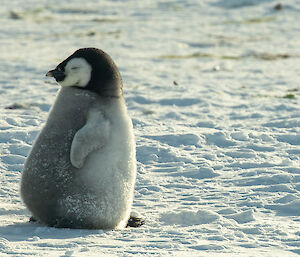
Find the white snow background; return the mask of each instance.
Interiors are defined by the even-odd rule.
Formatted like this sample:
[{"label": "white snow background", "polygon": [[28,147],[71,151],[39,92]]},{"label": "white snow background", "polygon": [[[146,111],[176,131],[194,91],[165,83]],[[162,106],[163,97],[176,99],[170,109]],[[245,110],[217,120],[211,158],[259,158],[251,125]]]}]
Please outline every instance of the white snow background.
[{"label": "white snow background", "polygon": [[[0,8],[0,248],[0,256],[273,256],[300,256],[300,78],[300,0],[275,1],[269,0],[154,0],[95,1],[30,0],[26,1],[2,0]],[[147,220],[143,227],[111,231],[58,229],[27,223],[30,215],[20,200],[19,185],[22,168],[34,140],[44,123],[59,87],[53,80],[44,77],[45,73],[79,48],[91,46],[101,48],[113,57],[123,76],[125,97],[136,135],[138,172],[133,210]]]}]

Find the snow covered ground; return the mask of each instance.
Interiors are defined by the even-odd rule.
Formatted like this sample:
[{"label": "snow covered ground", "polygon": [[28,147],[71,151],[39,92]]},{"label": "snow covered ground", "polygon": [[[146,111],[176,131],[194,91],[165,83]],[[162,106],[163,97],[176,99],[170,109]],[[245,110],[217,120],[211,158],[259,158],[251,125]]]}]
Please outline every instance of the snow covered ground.
[{"label": "snow covered ground", "polygon": [[[0,256],[273,256],[300,256],[300,63],[300,0],[275,1],[269,0],[165,0],[87,1],[2,0],[0,10],[0,138]],[[124,82],[124,92],[135,129],[137,147],[138,173],[133,210],[146,219],[145,226],[117,231],[56,229],[28,223],[29,214],[20,200],[19,185],[22,168],[35,137],[43,125],[59,87],[51,80],[43,76],[79,47],[97,46],[110,54],[120,69]]]}]

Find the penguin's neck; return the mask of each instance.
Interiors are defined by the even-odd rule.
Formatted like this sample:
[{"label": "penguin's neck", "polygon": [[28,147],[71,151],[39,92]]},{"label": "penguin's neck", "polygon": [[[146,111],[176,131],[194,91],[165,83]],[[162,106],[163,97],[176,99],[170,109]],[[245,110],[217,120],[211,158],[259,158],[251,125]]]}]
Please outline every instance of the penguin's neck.
[{"label": "penguin's neck", "polygon": [[68,88],[61,88],[59,91],[55,101],[51,109],[48,120],[54,122],[57,120],[62,121],[66,119],[74,119],[74,116],[79,116],[84,118],[86,115],[86,110],[97,100],[97,96],[95,93],[85,90],[79,90],[81,89],[66,87]]},{"label": "penguin's neck", "polygon": [[87,87],[83,88],[79,88],[79,89],[93,92],[102,97],[118,98],[123,96],[122,83],[123,82],[114,81],[113,82],[100,85],[96,85],[93,83],[92,82],[87,85]]}]

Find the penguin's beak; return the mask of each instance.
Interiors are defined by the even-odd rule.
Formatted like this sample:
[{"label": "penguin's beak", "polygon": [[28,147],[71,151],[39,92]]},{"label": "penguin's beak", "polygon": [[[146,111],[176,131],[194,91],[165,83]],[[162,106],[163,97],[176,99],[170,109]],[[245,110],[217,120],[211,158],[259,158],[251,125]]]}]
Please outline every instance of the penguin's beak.
[{"label": "penguin's beak", "polygon": [[62,81],[63,81],[65,77],[65,73],[64,72],[57,69],[53,69],[55,70],[51,70],[46,73],[46,76],[49,77],[54,77],[57,82]]},{"label": "penguin's beak", "polygon": [[51,70],[47,72],[45,76],[49,77],[53,77],[53,71],[55,70]]}]

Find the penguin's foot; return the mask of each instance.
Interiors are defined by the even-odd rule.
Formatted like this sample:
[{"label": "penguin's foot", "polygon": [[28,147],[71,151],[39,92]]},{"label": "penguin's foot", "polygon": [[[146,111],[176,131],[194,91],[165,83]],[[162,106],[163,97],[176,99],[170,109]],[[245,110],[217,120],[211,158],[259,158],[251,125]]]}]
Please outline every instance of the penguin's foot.
[{"label": "penguin's foot", "polygon": [[143,225],[144,223],[145,225],[145,220],[141,218],[131,216],[129,219],[126,227],[139,227]]},{"label": "penguin's foot", "polygon": [[[141,218],[131,216],[129,219],[127,224],[126,227],[139,227],[145,224],[145,220]],[[33,216],[31,216],[29,220],[30,223],[35,223],[40,222]]]},{"label": "penguin's foot", "polygon": [[30,222],[34,223],[39,221],[35,218],[36,217],[31,216],[29,220],[29,222]]}]

